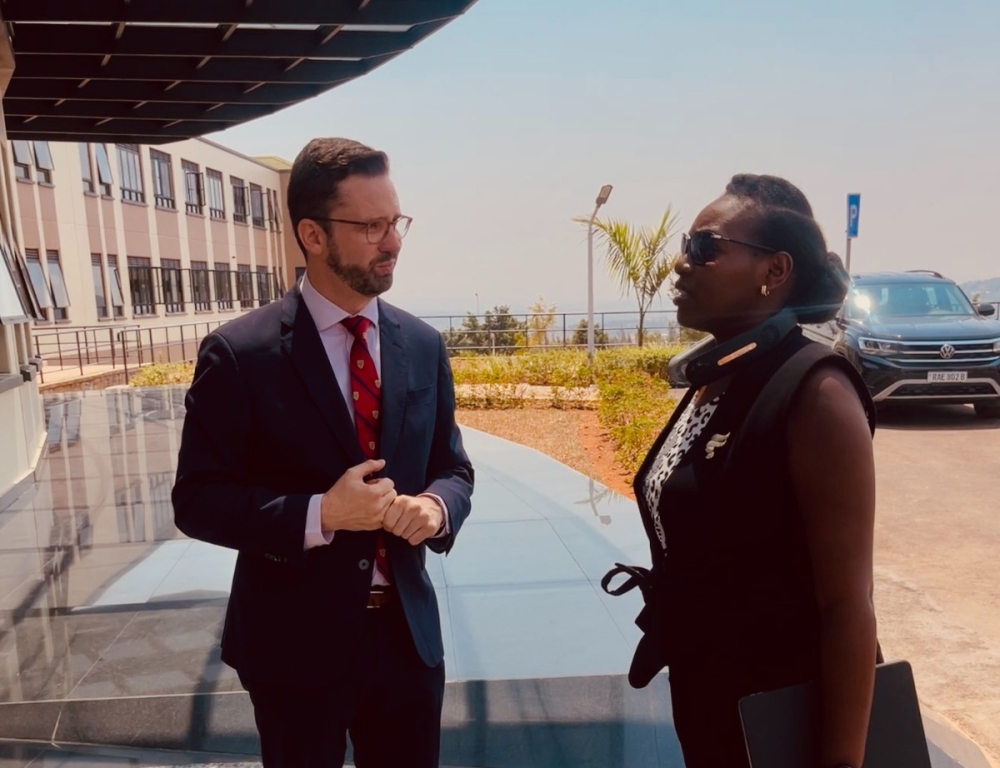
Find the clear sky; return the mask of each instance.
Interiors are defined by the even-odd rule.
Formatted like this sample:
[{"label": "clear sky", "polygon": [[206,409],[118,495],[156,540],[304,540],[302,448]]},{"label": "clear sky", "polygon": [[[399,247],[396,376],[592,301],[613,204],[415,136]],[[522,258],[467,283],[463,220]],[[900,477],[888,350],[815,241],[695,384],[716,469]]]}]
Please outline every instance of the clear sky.
[{"label": "clear sky", "polygon": [[[615,189],[603,214],[651,223],[671,204],[686,226],[736,172],[772,173],[787,176],[807,194],[834,250],[843,255],[847,192],[861,192],[860,237],[853,246],[853,270],[933,268],[960,280],[1000,275],[1000,149],[1000,2],[994,0],[663,0],[479,0],[468,13],[408,52],[365,77],[272,116],[210,137],[247,154],[276,154],[291,159],[312,136],[347,135],[389,152],[403,210],[416,220],[403,248],[390,301],[417,312],[477,310],[504,303],[521,312],[540,295],[564,312],[586,309],[586,240],[572,216],[589,214],[600,185],[611,182]],[[597,309],[621,305],[599,257],[594,267]]]}]

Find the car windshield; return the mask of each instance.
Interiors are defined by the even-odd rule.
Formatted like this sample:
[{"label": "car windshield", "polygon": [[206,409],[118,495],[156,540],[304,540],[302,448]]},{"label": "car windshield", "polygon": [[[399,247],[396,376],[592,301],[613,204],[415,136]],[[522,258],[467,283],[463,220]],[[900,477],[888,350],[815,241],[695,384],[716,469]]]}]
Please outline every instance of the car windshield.
[{"label": "car windshield", "polygon": [[908,282],[906,283],[868,284],[855,286],[851,291],[848,302],[848,310],[852,318],[861,319],[872,316],[881,318],[935,316],[968,316],[976,314],[974,307],[962,291],[955,284],[944,282],[930,282],[924,283]]}]

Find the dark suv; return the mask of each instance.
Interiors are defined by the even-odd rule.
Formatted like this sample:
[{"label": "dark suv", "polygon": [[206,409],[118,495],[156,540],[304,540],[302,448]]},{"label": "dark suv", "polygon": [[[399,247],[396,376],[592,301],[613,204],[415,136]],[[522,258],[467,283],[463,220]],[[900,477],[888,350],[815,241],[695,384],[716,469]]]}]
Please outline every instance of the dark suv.
[{"label": "dark suv", "polygon": [[829,324],[806,326],[806,335],[830,345],[856,365],[877,404],[900,402],[972,404],[980,416],[1000,418],[1000,327],[993,304],[974,305],[957,284],[933,271],[855,275],[845,304],[837,318]]}]

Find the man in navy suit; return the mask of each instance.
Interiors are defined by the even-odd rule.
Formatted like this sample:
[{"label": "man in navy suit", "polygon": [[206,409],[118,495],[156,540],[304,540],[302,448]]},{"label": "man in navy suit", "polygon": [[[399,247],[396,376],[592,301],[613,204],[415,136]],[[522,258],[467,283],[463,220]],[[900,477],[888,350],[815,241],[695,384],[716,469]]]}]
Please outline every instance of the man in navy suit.
[{"label": "man in navy suit", "polygon": [[300,152],[290,174],[287,205],[296,238],[307,260],[306,275],[284,298],[226,324],[203,341],[189,394],[173,498],[176,524],[187,536],[239,550],[222,640],[222,659],[236,670],[253,703],[265,768],[342,766],[349,732],[358,768],[437,767],[445,668],[436,595],[425,568],[426,550],[447,554],[470,510],[474,475],[455,421],[454,386],[442,335],[425,323],[377,298],[392,285],[394,267],[411,220],[401,214],[386,155],[349,139],[315,139]]}]

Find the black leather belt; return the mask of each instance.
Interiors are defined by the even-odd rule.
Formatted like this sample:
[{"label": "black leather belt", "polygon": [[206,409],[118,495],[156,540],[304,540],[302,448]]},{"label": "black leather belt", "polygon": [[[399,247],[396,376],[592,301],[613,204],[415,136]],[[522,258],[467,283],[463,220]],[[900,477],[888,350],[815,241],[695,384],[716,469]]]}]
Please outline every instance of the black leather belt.
[{"label": "black leather belt", "polygon": [[367,605],[368,609],[375,609],[384,607],[388,605],[392,602],[393,592],[387,588],[373,588],[370,593]]}]

